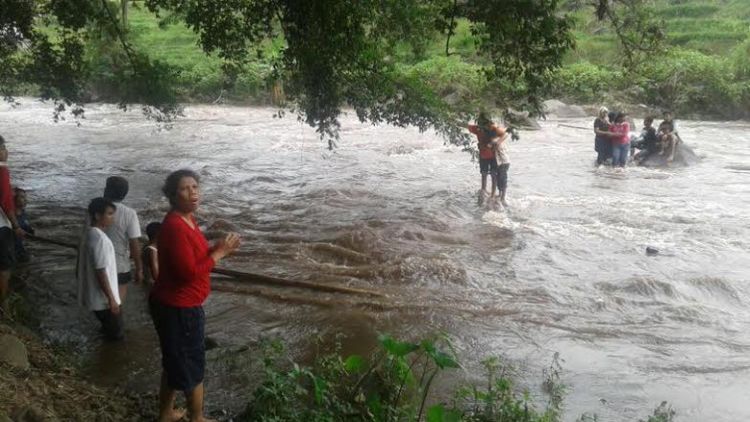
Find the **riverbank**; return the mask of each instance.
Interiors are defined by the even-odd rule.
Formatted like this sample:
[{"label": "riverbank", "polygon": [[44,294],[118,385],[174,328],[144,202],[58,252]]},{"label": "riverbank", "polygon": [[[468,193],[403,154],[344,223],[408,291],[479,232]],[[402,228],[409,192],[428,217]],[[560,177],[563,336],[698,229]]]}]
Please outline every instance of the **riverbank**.
[{"label": "riverbank", "polygon": [[39,321],[35,315],[36,307],[32,284],[40,279],[33,275],[34,268],[26,268],[14,276],[10,310],[11,318],[0,316],[0,405],[0,422],[87,421],[137,421],[154,420],[157,399],[156,394],[146,395],[137,395],[118,389],[100,387],[91,382],[84,376],[74,353],[58,345],[52,344],[42,338],[37,330]]}]

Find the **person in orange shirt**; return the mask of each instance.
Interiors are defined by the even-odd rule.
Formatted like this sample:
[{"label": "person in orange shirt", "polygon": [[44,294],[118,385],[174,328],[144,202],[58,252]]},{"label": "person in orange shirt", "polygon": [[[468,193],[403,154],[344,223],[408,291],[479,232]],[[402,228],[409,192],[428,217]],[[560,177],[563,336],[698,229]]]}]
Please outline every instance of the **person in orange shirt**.
[{"label": "person in orange shirt", "polygon": [[468,131],[477,136],[478,142],[480,170],[481,176],[481,192],[488,193],[486,189],[486,180],[488,175],[491,175],[492,186],[491,193],[494,196],[496,188],[496,182],[497,164],[495,148],[496,148],[495,140],[504,136],[505,132],[501,129],[489,118],[485,112],[480,112],[476,120],[476,125],[468,124]]}]

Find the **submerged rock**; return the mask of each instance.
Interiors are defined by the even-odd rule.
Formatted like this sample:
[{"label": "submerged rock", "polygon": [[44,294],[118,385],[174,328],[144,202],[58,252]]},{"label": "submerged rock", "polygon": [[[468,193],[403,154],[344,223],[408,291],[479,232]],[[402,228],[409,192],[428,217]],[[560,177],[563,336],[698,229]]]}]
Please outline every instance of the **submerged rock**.
[{"label": "submerged rock", "polygon": [[697,164],[700,160],[693,150],[683,142],[682,142],[677,145],[673,162],[667,164],[666,155],[660,155],[655,153],[650,155],[640,162],[639,165],[652,168],[673,167],[684,167]]},{"label": "submerged rock", "polygon": [[508,108],[505,112],[503,117],[507,125],[517,127],[528,130],[540,130],[541,128],[538,122],[534,118],[530,117],[528,111],[520,111]]},{"label": "submerged rock", "polygon": [[659,250],[650,246],[646,247],[646,254],[649,256],[654,256],[659,254]]},{"label": "submerged rock", "polygon": [[24,370],[29,368],[29,363],[27,350],[25,345],[15,336],[5,334],[7,335],[0,335],[0,361]]}]

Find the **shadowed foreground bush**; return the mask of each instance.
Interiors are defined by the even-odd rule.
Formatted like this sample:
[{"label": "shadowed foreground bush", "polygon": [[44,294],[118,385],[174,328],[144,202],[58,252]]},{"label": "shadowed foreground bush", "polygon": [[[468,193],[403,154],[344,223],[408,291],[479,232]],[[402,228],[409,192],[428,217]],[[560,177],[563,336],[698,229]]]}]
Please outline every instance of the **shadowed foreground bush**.
[{"label": "shadowed foreground bush", "polygon": [[[534,405],[528,391],[521,390],[514,384],[510,367],[497,358],[490,358],[482,362],[486,372],[486,381],[481,385],[461,385],[448,398],[441,401],[431,389],[436,378],[442,372],[458,369],[460,365],[448,339],[440,337],[415,343],[399,341],[387,335],[380,335],[379,342],[381,347],[370,360],[358,355],[342,356],[338,342],[333,352],[317,357],[309,368],[283,359],[284,347],[278,342],[264,342],[263,364],[265,376],[246,409],[236,420],[245,421],[415,421],[442,422],[464,421],[479,422],[499,421],[510,422],[554,422],[561,421],[565,388],[560,380],[561,368],[556,354],[543,374],[542,387],[546,403]],[[674,411],[663,403],[646,422],[673,422]],[[583,415],[579,421],[598,421],[597,415]]]}]

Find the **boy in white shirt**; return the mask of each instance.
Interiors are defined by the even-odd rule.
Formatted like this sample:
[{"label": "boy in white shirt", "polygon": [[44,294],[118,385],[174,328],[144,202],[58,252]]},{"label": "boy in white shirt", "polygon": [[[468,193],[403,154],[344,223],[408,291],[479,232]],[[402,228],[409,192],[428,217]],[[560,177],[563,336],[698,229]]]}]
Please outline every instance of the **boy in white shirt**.
[{"label": "boy in white shirt", "polygon": [[[107,178],[103,197],[113,202],[117,208],[113,223],[104,230],[115,248],[117,272],[118,289],[120,298],[124,302],[126,298],[127,284],[134,280],[136,284],[141,284],[143,280],[143,268],[140,243],[141,233],[139,220],[136,211],[122,203],[129,190],[129,184],[125,178],[118,176],[112,176]],[[131,257],[134,262],[135,268],[131,268]]]},{"label": "boy in white shirt", "polygon": [[123,326],[120,308],[120,298],[118,290],[116,257],[114,247],[111,241],[105,233],[106,229],[114,223],[116,207],[113,202],[104,198],[95,198],[89,203],[88,210],[91,225],[84,233],[79,251],[77,275],[78,281],[78,298],[80,304],[93,312],[102,325],[102,331],[108,340],[118,340],[123,338]]}]

